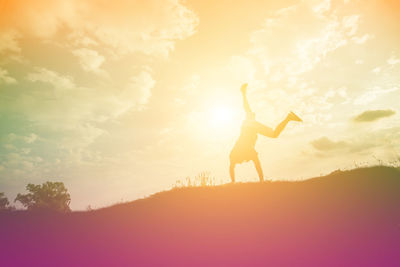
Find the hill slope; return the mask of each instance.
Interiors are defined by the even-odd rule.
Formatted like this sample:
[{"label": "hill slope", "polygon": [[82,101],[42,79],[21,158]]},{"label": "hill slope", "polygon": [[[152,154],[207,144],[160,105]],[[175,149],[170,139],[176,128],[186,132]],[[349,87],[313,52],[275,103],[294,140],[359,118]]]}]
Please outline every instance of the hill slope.
[{"label": "hill slope", "polygon": [[65,215],[43,214],[39,215],[26,212],[15,212],[0,215],[1,256],[0,261],[5,266],[400,266],[400,169],[386,167],[372,167],[343,172],[336,172],[326,176],[299,182],[276,182],[236,184],[212,187],[176,189],[156,194],[148,198],[89,212],[75,212]]}]

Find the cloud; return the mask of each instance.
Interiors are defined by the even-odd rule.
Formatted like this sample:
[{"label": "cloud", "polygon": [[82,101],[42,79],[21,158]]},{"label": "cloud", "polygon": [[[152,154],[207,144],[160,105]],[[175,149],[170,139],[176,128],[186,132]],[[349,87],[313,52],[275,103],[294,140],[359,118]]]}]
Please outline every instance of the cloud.
[{"label": "cloud", "polygon": [[8,148],[13,149],[13,144],[20,143],[23,141],[23,143],[30,144],[34,143],[38,138],[38,135],[34,133],[30,133],[29,135],[18,135],[14,133],[9,133],[1,139],[0,140],[6,143],[5,145],[8,145]]},{"label": "cloud", "polygon": [[[73,78],[45,68],[36,68],[34,72],[30,73],[26,79],[32,82],[40,82],[56,91],[52,94],[41,87],[32,87],[29,93],[20,95],[16,100],[13,106],[18,112],[28,119],[37,123],[46,125],[48,131],[59,133],[61,132],[64,137],[63,143],[65,148],[72,147],[84,147],[91,143],[105,131],[96,124],[106,122],[117,118],[130,110],[140,111],[144,109],[151,97],[153,88],[156,82],[148,70],[144,70],[130,77],[129,81],[122,81],[112,87],[105,86],[91,87],[86,87],[80,86],[75,83]],[[43,99],[43,95],[49,95],[49,97]],[[30,111],[35,109],[35,113]],[[79,142],[75,141],[78,137]]]},{"label": "cloud", "polygon": [[37,140],[38,136],[36,134],[32,133],[28,136],[24,137],[24,141],[29,144],[33,143]]},{"label": "cloud", "polygon": [[357,44],[362,44],[366,43],[369,40],[374,38],[374,36],[370,34],[365,34],[361,36],[355,36],[351,39]]},{"label": "cloud", "polygon": [[45,68],[37,67],[36,67],[34,72],[30,73],[27,75],[27,79],[32,82],[39,82],[48,83],[52,85],[54,89],[63,90],[70,90],[75,88],[76,86],[74,82],[72,77],[68,76],[62,75],[56,72]]},{"label": "cloud", "polygon": [[350,138],[343,140],[339,140],[335,141],[325,136],[314,140],[310,142],[313,148],[316,150],[314,155],[318,157],[337,157],[341,159],[348,159],[350,154],[354,156],[365,157],[371,157],[371,155],[379,155],[385,158],[393,156],[397,158],[399,154],[394,151],[400,151],[400,143],[399,126],[388,128],[383,128],[372,131],[365,132],[365,130]]},{"label": "cloud", "polygon": [[[272,113],[280,112],[283,107],[297,110],[303,117],[307,117],[310,124],[316,124],[325,125],[338,119],[337,114],[341,113],[338,108],[345,110],[350,109],[349,105],[355,102],[360,105],[366,102],[372,102],[381,92],[376,92],[363,96],[369,89],[357,81],[354,85],[353,80],[366,81],[366,77],[378,80],[378,76],[369,75],[369,68],[379,63],[373,62],[366,55],[365,50],[381,41],[380,33],[369,27],[370,15],[363,7],[341,2],[325,0],[321,1],[308,0],[306,1],[297,1],[297,4],[270,13],[261,27],[250,34],[250,47],[244,57],[248,59],[255,68],[252,83],[261,85],[256,89],[258,96],[268,103],[274,109]],[[365,83],[375,89],[375,80]],[[392,86],[388,83],[376,83],[381,85]],[[354,61],[358,64],[354,68]],[[341,91],[337,88],[346,88]],[[385,54],[384,61],[388,58]]]},{"label": "cloud", "polygon": [[400,88],[396,87],[395,87],[387,89],[381,89],[380,87],[376,87],[371,90],[368,91],[355,99],[353,102],[356,105],[365,105],[370,103],[374,101],[380,96],[383,95],[397,91]]},{"label": "cloud", "polygon": [[356,116],[354,119],[355,122],[372,122],[383,118],[392,116],[396,114],[397,113],[393,110],[387,109],[389,110],[371,110],[365,111],[362,113]]},{"label": "cloud", "polygon": [[139,74],[131,77],[129,82],[128,82],[119,98],[120,106],[122,107],[120,111],[122,113],[132,108],[136,108],[138,110],[142,110],[149,100],[152,94],[151,90],[155,85],[155,81],[149,72],[145,71],[141,71]]},{"label": "cloud", "polygon": [[16,29],[43,39],[55,38],[57,33],[62,30],[73,33],[70,37],[77,38],[84,37],[84,40],[74,40],[78,43],[85,44],[90,38],[95,42],[99,42],[120,54],[135,52],[142,52],[147,54],[166,55],[174,48],[174,41],[183,39],[193,34],[198,23],[198,18],[192,11],[178,1],[174,0],[159,1],[155,0],[142,1],[138,0],[117,0],[113,1],[91,0],[61,0],[57,1],[47,0],[28,1],[18,0],[9,1],[3,8],[3,13],[0,19],[0,28],[9,28]]},{"label": "cloud", "polygon": [[391,56],[387,61],[388,64],[391,65],[395,65],[399,63],[400,63],[400,59],[397,58],[393,56]]},{"label": "cloud", "polygon": [[0,85],[3,81],[3,83],[8,84],[13,84],[17,83],[16,79],[10,76],[7,70],[3,69],[0,66]]},{"label": "cloud", "polygon": [[73,54],[78,57],[80,63],[82,67],[85,71],[92,72],[99,74],[105,74],[104,70],[101,69],[101,65],[102,65],[105,59],[104,56],[100,55],[97,51],[91,49],[85,48],[79,48],[81,49],[76,49],[72,51]]},{"label": "cloud", "polygon": [[[49,138],[48,142],[57,142],[57,149],[70,155],[75,153],[79,154],[105,132],[109,122],[129,111],[143,111],[149,102],[156,82],[152,75],[151,64],[156,62],[157,58],[164,59],[173,51],[176,42],[194,34],[198,23],[197,15],[178,0],[157,1],[123,0],[110,1],[96,0],[38,0],[34,2],[15,0],[2,5],[0,12],[0,66],[9,62],[15,55],[23,55],[27,61],[17,63],[18,75],[26,78],[17,81],[22,84],[21,90],[10,92],[6,99],[13,99],[1,103],[0,109],[20,118],[22,124],[32,121],[32,131]],[[0,82],[12,83],[14,78],[9,75],[10,68],[4,69],[0,68]],[[89,73],[99,74],[98,79],[93,80]],[[147,67],[143,71],[143,61]]]},{"label": "cloud", "polygon": [[350,144],[344,141],[333,141],[327,137],[325,136],[318,139],[312,141],[311,144],[314,148],[320,151],[329,151],[334,150],[348,148]]},{"label": "cloud", "polygon": [[357,32],[358,28],[359,21],[360,17],[359,15],[350,15],[352,16],[347,16],[342,19],[342,23],[347,35],[352,36]]},{"label": "cloud", "polygon": [[372,72],[376,74],[381,72],[382,70],[382,68],[380,67],[374,67],[376,68],[372,69]]},{"label": "cloud", "polygon": [[1,30],[0,33],[0,53],[6,52],[10,53],[19,53],[21,52],[21,48],[19,46],[17,39],[21,37],[21,36],[16,30],[12,29],[7,29],[9,30]]},{"label": "cloud", "polygon": [[312,8],[312,9],[315,13],[322,14],[330,10],[331,6],[331,0],[321,0],[323,1],[318,1]]},{"label": "cloud", "polygon": [[298,4],[278,11],[274,15],[267,19],[263,28],[254,32],[251,36],[252,52],[260,61],[261,59],[267,73],[271,74],[271,77],[278,77],[273,72],[279,73],[280,77],[291,76],[297,76],[314,69],[318,63],[322,62],[328,55],[338,49],[347,45],[354,38],[357,43],[363,43],[371,36],[364,34],[358,36],[361,15],[357,14],[346,15],[342,15],[340,10],[332,10],[331,1],[303,1]]}]

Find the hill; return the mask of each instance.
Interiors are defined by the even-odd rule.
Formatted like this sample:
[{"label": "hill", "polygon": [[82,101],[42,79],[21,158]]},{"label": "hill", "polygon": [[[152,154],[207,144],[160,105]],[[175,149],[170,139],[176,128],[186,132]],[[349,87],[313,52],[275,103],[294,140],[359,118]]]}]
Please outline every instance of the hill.
[{"label": "hill", "polygon": [[39,214],[24,212],[0,213],[0,233],[1,239],[0,266],[400,266],[400,169],[386,167],[370,167],[341,172],[335,172],[326,176],[295,182],[240,183],[211,187],[181,188],[155,194],[151,197],[98,210],[85,212],[73,212],[69,214]]}]

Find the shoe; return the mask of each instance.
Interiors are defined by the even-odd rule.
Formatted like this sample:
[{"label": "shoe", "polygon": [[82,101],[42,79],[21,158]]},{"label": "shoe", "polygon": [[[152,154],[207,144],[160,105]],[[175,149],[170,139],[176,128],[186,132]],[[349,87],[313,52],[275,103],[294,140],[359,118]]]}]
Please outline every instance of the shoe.
[{"label": "shoe", "polygon": [[291,111],[289,114],[289,118],[293,121],[303,122],[303,120],[294,113]]}]

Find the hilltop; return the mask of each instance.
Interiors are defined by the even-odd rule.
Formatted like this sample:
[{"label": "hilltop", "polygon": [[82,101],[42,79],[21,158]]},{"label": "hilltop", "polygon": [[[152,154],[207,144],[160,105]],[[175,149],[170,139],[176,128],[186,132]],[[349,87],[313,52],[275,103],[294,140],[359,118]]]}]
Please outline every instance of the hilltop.
[{"label": "hilltop", "polygon": [[293,182],[240,183],[209,187],[178,188],[156,194],[151,197],[92,211],[63,214],[39,214],[24,212],[0,213],[1,261],[6,266],[400,266],[400,169],[380,166],[344,171],[338,171],[326,176]]}]

